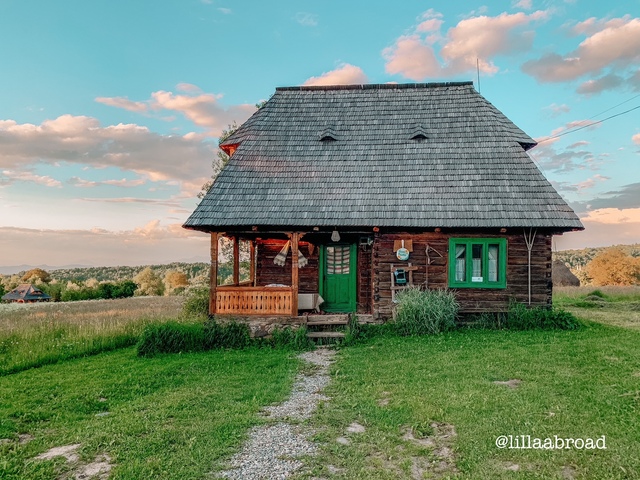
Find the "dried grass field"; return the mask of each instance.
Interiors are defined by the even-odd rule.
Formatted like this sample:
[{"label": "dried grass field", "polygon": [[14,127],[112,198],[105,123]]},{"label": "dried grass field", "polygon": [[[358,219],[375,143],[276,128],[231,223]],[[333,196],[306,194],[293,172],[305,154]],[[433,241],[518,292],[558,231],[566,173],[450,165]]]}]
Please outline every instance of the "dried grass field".
[{"label": "dried grass field", "polygon": [[64,359],[97,353],[134,344],[145,325],[151,322],[179,319],[184,298],[177,296],[167,297],[136,297],[123,299],[52,303],[26,304],[0,304],[0,375],[18,371],[28,368],[57,362]]}]

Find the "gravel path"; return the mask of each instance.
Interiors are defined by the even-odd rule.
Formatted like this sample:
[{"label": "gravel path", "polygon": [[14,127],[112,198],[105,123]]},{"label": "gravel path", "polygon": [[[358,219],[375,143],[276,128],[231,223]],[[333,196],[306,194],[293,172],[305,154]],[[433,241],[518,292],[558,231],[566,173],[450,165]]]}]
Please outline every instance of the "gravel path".
[{"label": "gravel path", "polygon": [[320,401],[329,399],[320,392],[330,383],[329,369],[336,351],[322,348],[312,351],[301,354],[300,358],[319,367],[312,373],[298,375],[294,384],[291,396],[282,404],[266,407],[263,414],[269,418],[283,420],[276,424],[254,427],[249,433],[249,439],[240,452],[233,457],[229,463],[232,469],[220,473],[221,476],[234,480],[268,480],[285,479],[304,465],[298,458],[304,455],[314,454],[317,446],[308,439],[314,432],[304,425],[288,423],[291,421],[302,421],[310,418]]}]

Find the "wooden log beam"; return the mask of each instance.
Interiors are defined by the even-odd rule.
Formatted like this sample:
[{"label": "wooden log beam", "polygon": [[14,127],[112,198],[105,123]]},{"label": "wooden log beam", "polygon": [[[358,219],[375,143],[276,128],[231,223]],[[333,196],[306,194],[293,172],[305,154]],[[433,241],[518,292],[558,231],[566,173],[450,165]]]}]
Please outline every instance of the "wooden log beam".
[{"label": "wooden log beam", "polygon": [[298,316],[298,303],[299,281],[298,256],[299,240],[299,232],[295,232],[291,234],[291,249],[292,259],[291,282],[292,290],[291,313],[292,318]]},{"label": "wooden log beam", "polygon": [[209,314],[213,316],[216,312],[217,281],[218,263],[218,232],[212,232],[211,236],[210,255],[211,259],[210,270],[210,285],[209,308]]},{"label": "wooden log beam", "polygon": [[250,281],[253,286],[256,286],[256,274],[255,276],[256,268],[256,263],[255,265],[256,259],[255,249],[256,247],[256,242],[252,240],[250,243]]},{"label": "wooden log beam", "polygon": [[233,237],[233,284],[237,286],[239,283],[239,239],[237,235]]}]

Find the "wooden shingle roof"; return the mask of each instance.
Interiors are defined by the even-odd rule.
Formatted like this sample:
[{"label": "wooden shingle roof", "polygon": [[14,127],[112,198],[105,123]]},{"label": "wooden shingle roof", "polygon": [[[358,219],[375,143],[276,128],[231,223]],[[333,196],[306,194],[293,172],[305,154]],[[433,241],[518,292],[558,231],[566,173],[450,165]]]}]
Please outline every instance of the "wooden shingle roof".
[{"label": "wooden shingle roof", "polygon": [[30,284],[21,284],[1,297],[1,300],[6,301],[36,301],[49,300],[51,297],[47,294],[36,288]]},{"label": "wooden shingle roof", "polygon": [[360,85],[352,86],[278,88],[269,101],[223,143],[239,146],[210,190],[183,226],[203,231],[246,226],[408,227],[419,228],[448,227],[546,227],[560,230],[583,229],[577,216],[543,176],[526,152],[535,142],[478,93],[470,82],[457,83]]}]

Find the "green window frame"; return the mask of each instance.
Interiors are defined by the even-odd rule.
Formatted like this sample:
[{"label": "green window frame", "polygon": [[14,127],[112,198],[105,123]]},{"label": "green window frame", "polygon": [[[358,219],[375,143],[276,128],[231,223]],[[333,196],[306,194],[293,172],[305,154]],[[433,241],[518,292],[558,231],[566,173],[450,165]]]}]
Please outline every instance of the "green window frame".
[{"label": "green window frame", "polygon": [[490,288],[495,289],[506,288],[507,242],[506,238],[449,238],[449,288]]}]

